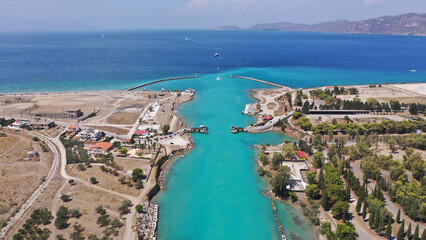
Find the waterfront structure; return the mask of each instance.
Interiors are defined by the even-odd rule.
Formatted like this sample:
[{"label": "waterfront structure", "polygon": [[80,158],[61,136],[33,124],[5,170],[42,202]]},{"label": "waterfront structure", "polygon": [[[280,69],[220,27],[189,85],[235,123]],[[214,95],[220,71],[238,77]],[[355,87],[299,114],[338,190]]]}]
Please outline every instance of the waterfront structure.
[{"label": "waterfront structure", "polygon": [[30,122],[29,126],[34,130],[46,130],[51,128],[55,126],[55,122],[54,122],[50,120],[34,120]]},{"label": "waterfront structure", "polygon": [[138,234],[140,238],[138,239],[149,240],[156,240],[157,238],[157,234],[158,216],[159,206],[148,201],[147,201],[142,204],[143,208],[142,212],[137,214],[136,217],[138,222],[137,223],[137,228]]},{"label": "waterfront structure", "polygon": [[39,113],[35,114],[36,117],[51,118],[70,119],[76,119],[84,115],[80,108],[76,110],[71,110],[58,113],[51,112],[49,113]]}]

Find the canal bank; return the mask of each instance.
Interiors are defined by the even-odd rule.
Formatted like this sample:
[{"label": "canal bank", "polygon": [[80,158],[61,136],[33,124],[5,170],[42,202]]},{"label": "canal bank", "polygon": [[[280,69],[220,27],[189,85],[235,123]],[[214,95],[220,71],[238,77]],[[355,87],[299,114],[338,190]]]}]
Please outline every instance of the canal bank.
[{"label": "canal bank", "polygon": [[[254,134],[243,133],[232,134],[229,129],[233,124],[248,125],[255,121],[251,116],[245,116],[240,113],[241,106],[250,100],[248,89],[266,87],[260,83],[248,81],[243,86],[235,79],[223,77],[221,81],[216,81],[216,75],[201,76],[197,81],[191,82],[185,80],[181,82],[180,87],[191,87],[198,90],[194,100],[182,106],[178,113],[190,126],[209,125],[209,135],[193,134],[193,141],[196,147],[182,159],[175,162],[167,175],[167,187],[155,200],[160,206],[158,239],[281,239],[268,198],[262,195],[261,191],[267,191],[268,183],[256,174],[256,150],[249,147],[256,144],[265,143],[277,144],[282,143],[286,136],[273,132]],[[277,213],[288,234],[297,237],[291,239],[315,239],[315,231],[298,209],[277,201]],[[157,88],[174,89],[175,85],[170,82],[156,85]],[[296,224],[292,222],[299,220]]]}]

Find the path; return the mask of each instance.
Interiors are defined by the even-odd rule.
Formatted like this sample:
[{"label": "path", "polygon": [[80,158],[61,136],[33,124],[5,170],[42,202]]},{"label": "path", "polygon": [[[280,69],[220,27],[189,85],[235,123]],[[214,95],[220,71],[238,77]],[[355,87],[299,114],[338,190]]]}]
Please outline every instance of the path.
[{"label": "path", "polygon": [[54,154],[54,160],[51,169],[48,174],[45,181],[42,183],[40,185],[36,190],[30,197],[22,206],[19,210],[10,220],[5,227],[2,228],[0,232],[0,238],[3,238],[10,229],[24,214],[36,201],[37,199],[44,191],[48,186],[52,180],[59,166],[59,156],[57,152],[56,148],[50,141],[49,142],[45,136],[38,133],[30,133],[30,135],[39,137],[41,139],[45,141],[53,152]]},{"label": "path", "polygon": [[[387,192],[383,191],[383,194],[385,199],[386,207],[393,215],[394,216],[396,216],[399,209],[400,209],[401,216],[401,220],[405,219],[407,226],[410,222],[414,228],[417,224],[417,223],[407,216],[401,207],[395,203],[391,201]],[[360,168],[360,164],[350,164],[353,169],[355,174],[359,179],[363,179],[364,174]],[[368,183],[368,189],[370,193],[373,192],[375,185],[372,181]],[[422,223],[419,223],[419,228],[422,230],[426,229],[426,225]]]}]

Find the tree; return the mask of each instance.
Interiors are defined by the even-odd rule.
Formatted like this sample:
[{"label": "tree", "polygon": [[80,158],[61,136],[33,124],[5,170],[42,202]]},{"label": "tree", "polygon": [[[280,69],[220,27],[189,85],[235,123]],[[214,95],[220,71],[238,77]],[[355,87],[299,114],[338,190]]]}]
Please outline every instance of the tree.
[{"label": "tree", "polygon": [[399,223],[400,223],[400,213],[401,215],[400,210],[399,208],[397,214],[396,218],[396,222]]},{"label": "tree", "polygon": [[363,219],[365,219],[367,214],[367,202],[368,201],[364,200],[362,214]]},{"label": "tree", "polygon": [[418,105],[415,103],[411,103],[409,106],[409,110],[410,114],[414,115],[418,113]]},{"label": "tree", "polygon": [[344,117],[344,120],[348,123],[349,123],[350,119],[347,115]]},{"label": "tree", "polygon": [[370,212],[369,221],[369,226],[372,227],[373,227],[375,218],[375,212],[373,211]]},{"label": "tree", "polygon": [[321,204],[324,210],[328,211],[330,207],[330,203],[329,205],[330,199],[328,195],[328,190],[324,188],[323,187],[321,202]]},{"label": "tree", "polygon": [[298,119],[304,115],[300,112],[295,111],[292,115],[292,116],[294,119]]},{"label": "tree", "polygon": [[337,239],[342,240],[355,240],[357,237],[356,232],[354,227],[351,223],[345,224],[346,223],[342,223],[337,225],[336,234]]},{"label": "tree", "polygon": [[392,234],[392,227],[391,222],[389,222],[386,228],[385,234],[385,238],[386,236],[389,240],[391,238]]},{"label": "tree", "polygon": [[362,203],[360,198],[359,198],[356,205],[356,213],[359,214],[361,210],[361,207]]},{"label": "tree", "polygon": [[397,240],[403,240],[404,238],[404,224],[401,224],[396,237]]},{"label": "tree", "polygon": [[294,145],[292,144],[288,144],[284,145],[282,149],[284,156],[284,157],[292,159],[296,154],[296,149]]},{"label": "tree", "polygon": [[317,152],[313,154],[313,164],[315,168],[320,168],[322,167],[325,160],[324,156],[322,152]]},{"label": "tree", "polygon": [[106,210],[101,206],[99,206],[95,208],[95,210],[98,214],[103,215],[107,214],[106,213]]},{"label": "tree", "polygon": [[408,228],[405,235],[409,238],[407,239],[411,239],[411,221],[408,226]]},{"label": "tree", "polygon": [[279,167],[278,172],[275,176],[272,177],[271,182],[272,189],[275,194],[279,196],[286,196],[288,191],[286,186],[290,185],[290,181],[291,173],[290,168],[287,166],[283,166]]},{"label": "tree", "polygon": [[128,151],[126,148],[122,148],[119,150],[120,154],[126,155]]},{"label": "tree", "polygon": [[166,124],[164,126],[163,124],[162,130],[163,134],[167,134],[170,129],[170,126]]},{"label": "tree", "polygon": [[375,231],[379,231],[380,221],[381,221],[380,214],[380,208],[377,208],[376,212],[375,213],[375,217],[374,221],[373,228],[377,230]]},{"label": "tree", "polygon": [[95,177],[91,177],[90,180],[91,183],[94,184],[98,183],[97,179]]},{"label": "tree", "polygon": [[141,179],[143,177],[143,173],[142,169],[138,168],[135,168],[132,172],[132,177],[135,182],[137,179]]},{"label": "tree", "polygon": [[316,172],[307,172],[307,179],[309,184],[315,184],[317,183],[316,178]]},{"label": "tree", "polygon": [[278,153],[274,153],[273,157],[271,161],[271,165],[272,169],[277,169],[281,164],[284,160],[283,156],[282,155]]},{"label": "tree", "polygon": [[397,144],[395,139],[394,138],[390,138],[388,141],[388,144],[393,154],[394,153],[395,153],[396,148],[396,144]]},{"label": "tree", "polygon": [[97,224],[101,226],[102,227],[109,225],[110,220],[109,219],[109,215],[103,215],[99,216],[97,220]]},{"label": "tree", "polygon": [[70,196],[68,195],[63,195],[60,197],[63,202],[67,202],[71,200]]},{"label": "tree", "polygon": [[417,224],[417,225],[414,232],[413,236],[413,240],[419,240],[419,224]]},{"label": "tree", "polygon": [[332,212],[331,212],[334,217],[338,219],[346,219],[347,214],[349,209],[349,206],[347,201],[342,201],[338,200],[331,208]]},{"label": "tree", "polygon": [[68,223],[67,222],[69,218],[68,213],[68,208],[61,206],[58,210],[56,214],[57,217],[56,218],[54,224],[56,228],[60,229],[64,229],[68,227]]},{"label": "tree", "polygon": [[424,229],[421,237],[421,240],[426,240],[426,232]]},{"label": "tree", "polygon": [[307,186],[306,187],[305,191],[308,196],[313,199],[319,199],[320,195],[320,193],[319,188],[317,184],[311,184]]},{"label": "tree", "polygon": [[143,211],[143,206],[139,204],[135,206],[135,209],[138,213],[142,213]]},{"label": "tree", "polygon": [[68,181],[70,185],[74,185],[75,184],[75,180],[73,179],[71,179]]}]

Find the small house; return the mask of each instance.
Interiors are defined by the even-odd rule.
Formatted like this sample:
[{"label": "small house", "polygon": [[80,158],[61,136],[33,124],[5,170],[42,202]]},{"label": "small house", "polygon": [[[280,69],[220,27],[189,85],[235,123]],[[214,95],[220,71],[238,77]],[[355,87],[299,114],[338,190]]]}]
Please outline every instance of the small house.
[{"label": "small house", "polygon": [[307,159],[307,158],[304,152],[300,151],[299,152],[298,150],[297,155],[298,160],[302,161],[306,161]]}]

